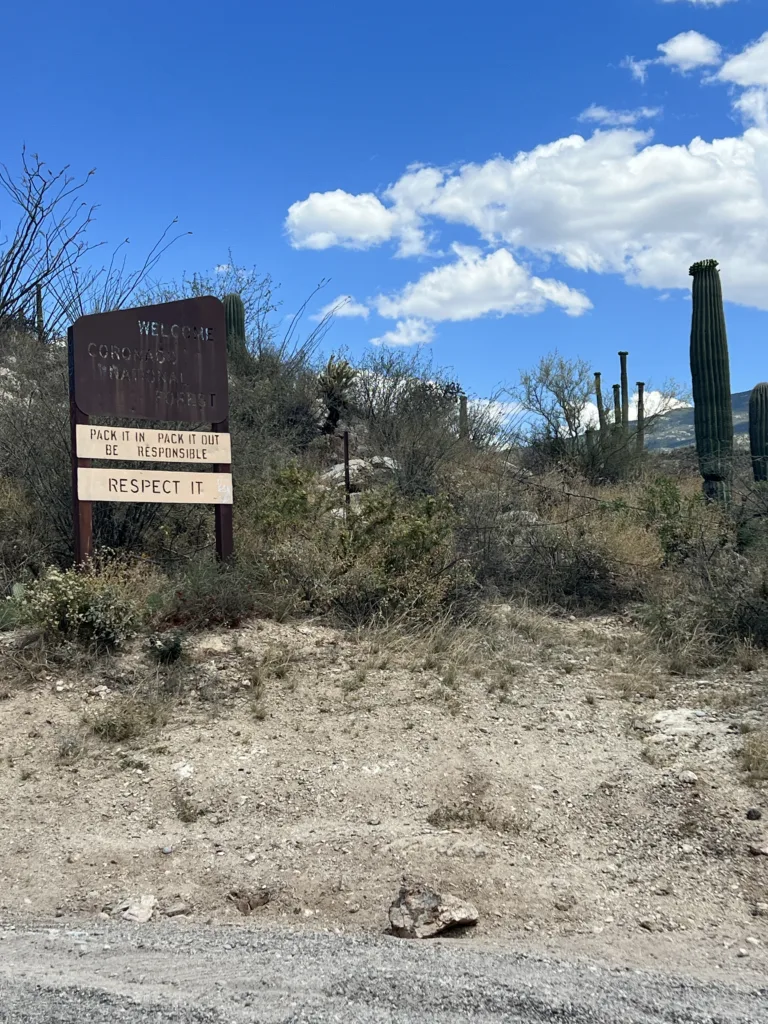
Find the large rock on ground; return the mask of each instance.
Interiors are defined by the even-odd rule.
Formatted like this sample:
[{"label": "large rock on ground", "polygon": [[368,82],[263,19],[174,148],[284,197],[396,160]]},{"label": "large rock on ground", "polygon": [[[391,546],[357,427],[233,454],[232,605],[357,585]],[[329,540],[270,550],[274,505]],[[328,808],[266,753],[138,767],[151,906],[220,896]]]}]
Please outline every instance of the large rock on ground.
[{"label": "large rock on ground", "polygon": [[440,895],[424,885],[403,884],[397,897],[390,908],[389,918],[393,934],[405,938],[428,938],[460,926],[476,925],[479,916],[477,909],[470,903],[451,895]]},{"label": "large rock on ground", "polygon": [[[373,470],[370,464],[363,459],[355,458],[349,460],[350,482],[351,488],[360,489],[366,486],[373,479]],[[339,463],[321,475],[320,480],[322,484],[328,487],[343,486],[345,481],[345,470],[344,463]]]}]

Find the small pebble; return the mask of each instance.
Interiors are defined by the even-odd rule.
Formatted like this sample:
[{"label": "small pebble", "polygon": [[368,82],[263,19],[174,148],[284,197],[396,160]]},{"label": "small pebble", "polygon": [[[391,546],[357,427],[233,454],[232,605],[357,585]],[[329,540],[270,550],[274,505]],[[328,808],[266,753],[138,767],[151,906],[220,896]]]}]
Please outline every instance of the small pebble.
[{"label": "small pebble", "polygon": [[753,821],[761,820],[762,816],[761,810],[757,808],[750,808],[746,813],[746,818]]}]

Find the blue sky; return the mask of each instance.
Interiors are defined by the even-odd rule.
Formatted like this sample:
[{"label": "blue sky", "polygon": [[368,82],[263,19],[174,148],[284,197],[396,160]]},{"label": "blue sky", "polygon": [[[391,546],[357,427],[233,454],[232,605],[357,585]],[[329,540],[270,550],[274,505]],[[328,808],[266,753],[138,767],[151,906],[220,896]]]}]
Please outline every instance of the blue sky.
[{"label": "blue sky", "polygon": [[232,249],[237,263],[256,264],[280,283],[285,312],[294,310],[322,277],[331,279],[313,311],[343,295],[353,296],[326,341],[361,354],[373,339],[428,342],[436,362],[452,367],[470,393],[485,394],[554,347],[567,356],[583,356],[612,381],[620,348],[629,349],[631,376],[659,384],[669,376],[686,381],[690,308],[687,269],[691,260],[713,256],[721,261],[730,337],[733,390],[743,390],[768,377],[768,37],[765,0],[541,0],[536,4],[412,1],[256,4],[136,1],[128,7],[89,1],[66,5],[43,0],[33,8],[17,3],[0,15],[4,91],[0,159],[13,169],[23,142],[55,167],[68,162],[76,172],[98,169],[88,190],[101,207],[93,233],[114,243],[127,235],[138,255],[174,215],[192,235],[181,240],[163,260],[163,276],[213,267]]}]

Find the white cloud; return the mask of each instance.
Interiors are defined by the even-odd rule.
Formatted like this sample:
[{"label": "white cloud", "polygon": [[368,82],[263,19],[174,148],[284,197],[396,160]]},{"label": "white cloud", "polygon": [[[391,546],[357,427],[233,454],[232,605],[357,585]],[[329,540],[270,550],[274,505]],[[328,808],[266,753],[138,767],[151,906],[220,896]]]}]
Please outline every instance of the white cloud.
[{"label": "white cloud", "polygon": [[399,242],[398,256],[416,256],[426,251],[427,241],[418,211],[424,200],[442,181],[443,173],[435,168],[412,165],[400,179],[383,193],[383,198],[391,202],[391,206],[385,206],[381,199],[371,193],[354,195],[340,189],[323,193],[312,193],[307,199],[293,203],[289,209],[285,224],[293,248],[323,249],[338,246],[354,249],[366,249],[394,238]]},{"label": "white cloud", "polygon": [[646,120],[658,116],[661,112],[660,108],[641,107],[634,110],[612,110],[600,105],[592,104],[579,115],[578,120],[582,122],[590,122],[612,127],[627,126],[632,126],[640,120]]},{"label": "white cloud", "polygon": [[371,339],[371,344],[394,346],[411,346],[429,343],[434,339],[434,328],[422,318],[407,318],[396,323],[393,329],[379,337]]},{"label": "white cloud", "polygon": [[760,39],[746,47],[742,52],[728,59],[719,70],[717,77],[722,81],[731,83],[744,87],[751,87],[755,86],[768,87],[768,32],[765,32]]},{"label": "white cloud", "polygon": [[701,67],[717,65],[721,60],[721,48],[719,44],[698,32],[694,30],[680,33],[666,42],[659,44],[657,48],[663,55],[656,62],[670,67],[682,73]]},{"label": "white cloud", "polygon": [[746,91],[734,101],[734,107],[740,114],[746,125],[753,125],[768,132],[768,89],[754,88]]},{"label": "white cloud", "polygon": [[[720,261],[726,297],[734,301],[768,310],[768,128],[750,127],[743,135],[706,141],[697,137],[686,145],[653,144],[652,135],[635,129],[598,130],[589,138],[574,134],[507,158],[499,156],[482,163],[468,163],[449,172],[435,172],[430,186],[424,185],[417,202],[410,196],[409,227],[424,231],[435,223],[445,231],[452,225],[472,228],[487,245],[508,250],[505,256],[464,261],[474,288],[459,283],[456,277],[427,276],[390,301],[407,316],[438,315],[437,302],[427,303],[427,285],[453,284],[447,319],[470,306],[490,312],[510,303],[509,290],[481,288],[478,279],[505,264],[511,280],[513,253],[525,252],[554,259],[577,270],[619,274],[629,283],[665,290],[690,287],[689,264],[712,255]],[[400,212],[395,207],[391,221],[396,222]]]},{"label": "white cloud", "polygon": [[628,69],[636,80],[643,83],[647,80],[647,68],[655,61],[648,59],[642,60],[638,60],[631,56],[627,56],[621,62],[621,67]]},{"label": "white cloud", "polygon": [[332,314],[341,318],[348,318],[361,317],[367,320],[370,310],[366,305],[355,301],[353,297],[349,295],[339,295],[337,298],[327,304],[310,318],[314,320],[319,321]]},{"label": "white cloud", "polygon": [[[683,2],[687,2],[695,6],[706,7],[718,7],[729,2],[733,2],[733,0],[683,0]],[[662,2],[670,3],[673,2],[680,2],[680,0],[662,0]]]},{"label": "white cloud", "polygon": [[379,296],[376,300],[377,311],[384,317],[416,317],[436,321],[460,321],[478,318],[489,314],[530,313],[540,312],[549,304],[559,305],[568,315],[579,315],[592,307],[585,295],[556,280],[536,277],[517,261],[508,249],[502,248],[486,255],[476,248],[456,244],[452,247],[457,260],[432,270],[394,296]]},{"label": "white cloud", "polygon": [[373,194],[352,195],[338,188],[337,190],[323,193],[311,193],[307,199],[294,203],[290,206],[285,225],[294,248],[324,249],[337,245],[354,249],[364,249],[387,240],[394,234],[396,217],[392,209],[388,208]]}]

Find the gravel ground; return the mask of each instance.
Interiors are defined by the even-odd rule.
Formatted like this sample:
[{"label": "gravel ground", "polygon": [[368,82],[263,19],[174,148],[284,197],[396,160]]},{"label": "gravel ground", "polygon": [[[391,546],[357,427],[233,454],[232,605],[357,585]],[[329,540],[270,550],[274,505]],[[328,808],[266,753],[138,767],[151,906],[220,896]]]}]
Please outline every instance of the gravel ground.
[{"label": "gravel ground", "polygon": [[466,937],[427,942],[409,942],[382,936],[356,937],[265,928],[200,928],[176,922],[130,927],[106,924],[89,930],[56,923],[55,928],[0,928],[0,1021],[16,1024],[89,1024],[159,1022],[298,1024],[401,1022],[405,1024],[561,1021],[608,1024],[642,1024],[646,1022],[734,1024],[768,1022],[768,987],[756,974],[751,981],[670,976],[643,970],[622,970],[481,948]]}]

